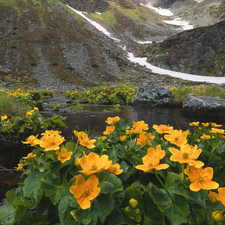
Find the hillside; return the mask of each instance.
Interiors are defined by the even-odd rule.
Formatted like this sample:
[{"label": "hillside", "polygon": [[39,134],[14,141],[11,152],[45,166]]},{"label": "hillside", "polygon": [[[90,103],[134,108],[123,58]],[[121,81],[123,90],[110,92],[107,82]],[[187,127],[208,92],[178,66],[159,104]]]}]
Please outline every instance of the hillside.
[{"label": "hillside", "polygon": [[173,36],[160,43],[155,44],[147,47],[142,55],[148,57],[148,61],[154,65],[159,67],[176,71],[207,76],[216,76],[220,77],[225,75],[225,47],[224,43],[225,37],[225,20],[212,26],[203,27],[183,32],[179,34]]},{"label": "hillside", "polygon": [[[84,19],[66,6],[66,0],[62,2],[55,0],[44,0],[40,1],[32,0],[0,0],[0,20],[1,25],[0,30],[0,67],[1,87],[16,88],[16,87],[29,88],[35,87],[41,89],[45,88],[53,90],[63,90],[83,88],[104,84],[118,82],[142,82],[153,73],[132,63],[127,60],[125,51],[113,40],[109,38],[99,31]],[[141,39],[138,34],[148,35],[151,31],[149,27],[156,27],[155,32],[165,36],[162,31],[166,29],[158,15],[145,7],[141,7],[133,4],[134,8],[130,9],[126,9],[115,3],[109,2],[107,7],[102,11],[109,10],[102,14],[94,13],[86,15],[90,18],[95,19],[116,35],[123,38],[120,45],[127,45],[129,49],[134,49],[138,47],[137,43],[132,41],[133,37]],[[106,1],[96,1],[98,4],[93,7],[100,7]],[[87,0],[86,2],[90,7],[89,3],[94,1]],[[169,26],[176,33],[174,26]],[[86,1],[79,1],[83,5]],[[141,29],[147,31],[142,33]],[[171,34],[169,30],[167,35]]]}]

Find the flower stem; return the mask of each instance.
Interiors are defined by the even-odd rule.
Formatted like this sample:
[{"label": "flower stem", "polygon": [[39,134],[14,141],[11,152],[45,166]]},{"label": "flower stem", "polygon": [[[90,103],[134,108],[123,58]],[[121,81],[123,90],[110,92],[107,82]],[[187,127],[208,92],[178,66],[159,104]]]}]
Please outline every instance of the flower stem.
[{"label": "flower stem", "polygon": [[108,172],[106,176],[104,178],[99,185],[100,188],[101,186],[106,179],[109,175],[111,173]]},{"label": "flower stem", "polygon": [[154,169],[153,171],[156,177],[167,193],[173,204],[173,199],[169,192],[159,177],[156,173]]},{"label": "flower stem", "polygon": [[209,225],[211,225],[212,216],[213,206],[214,208],[214,203],[212,203],[210,213]]},{"label": "flower stem", "polygon": [[183,183],[185,183],[186,177],[184,171],[185,164],[182,164],[182,173]]}]

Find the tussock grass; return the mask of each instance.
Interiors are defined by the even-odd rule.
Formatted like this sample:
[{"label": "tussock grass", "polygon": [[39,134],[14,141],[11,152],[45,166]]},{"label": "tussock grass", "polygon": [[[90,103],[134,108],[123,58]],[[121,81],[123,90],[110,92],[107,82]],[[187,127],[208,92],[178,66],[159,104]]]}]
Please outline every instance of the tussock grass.
[{"label": "tussock grass", "polygon": [[14,96],[11,96],[5,93],[0,93],[0,116],[7,115],[8,117],[19,116],[23,116],[25,115],[27,111],[31,110],[31,106],[27,105],[29,104],[22,103],[19,100],[19,99]]},{"label": "tussock grass", "polygon": [[193,94],[195,96],[207,96],[216,97],[220,98],[225,99],[225,90],[221,88],[216,85],[211,85],[213,86],[206,86],[208,87],[203,86],[191,87],[193,86],[188,87],[174,88],[170,88],[171,92],[174,97],[174,104],[177,105],[182,105],[183,101],[187,98],[189,94]]}]

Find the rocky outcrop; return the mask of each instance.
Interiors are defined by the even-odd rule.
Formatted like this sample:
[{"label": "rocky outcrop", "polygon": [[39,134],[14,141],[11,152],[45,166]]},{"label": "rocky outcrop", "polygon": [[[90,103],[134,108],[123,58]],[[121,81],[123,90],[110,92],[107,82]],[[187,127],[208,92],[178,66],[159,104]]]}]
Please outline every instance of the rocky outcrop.
[{"label": "rocky outcrop", "polygon": [[150,86],[146,84],[143,84],[139,86],[135,97],[131,104],[134,106],[140,106],[145,107],[149,106],[160,107],[164,107],[171,106],[172,102],[174,97],[173,97],[169,88],[157,87]]},{"label": "rocky outcrop", "polygon": [[224,44],[225,38],[225,20],[220,22],[215,25],[207,27],[197,28],[192,30],[186,31],[171,37],[162,42],[148,47],[143,55],[149,57],[148,61],[156,66],[163,68],[181,72],[201,75],[208,76],[208,75],[220,77],[225,76],[225,48]]},{"label": "rocky outcrop", "polygon": [[214,97],[204,96],[199,97],[193,96],[189,96],[184,100],[183,105],[181,110],[181,114],[191,115],[196,116],[202,116],[207,117],[205,116],[220,117],[225,117],[225,99],[218,98]]}]

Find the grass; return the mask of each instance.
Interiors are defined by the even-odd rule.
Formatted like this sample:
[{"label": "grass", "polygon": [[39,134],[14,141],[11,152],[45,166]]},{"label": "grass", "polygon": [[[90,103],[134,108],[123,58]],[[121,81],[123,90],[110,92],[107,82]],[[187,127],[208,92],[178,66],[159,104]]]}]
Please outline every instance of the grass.
[{"label": "grass", "polygon": [[206,86],[208,87],[203,86],[191,87],[193,86],[188,87],[174,88],[170,88],[171,92],[174,97],[174,105],[182,105],[183,101],[187,98],[189,94],[193,94],[195,96],[207,96],[216,97],[220,98],[225,99],[225,90],[221,88],[216,85],[211,85],[213,86]]},{"label": "grass", "polygon": [[6,115],[9,117],[18,116],[20,117],[25,115],[27,111],[31,110],[31,106],[28,106],[30,105],[24,103],[24,104],[19,101],[19,99],[14,96],[11,96],[5,93],[0,93],[0,116],[2,116]]}]

